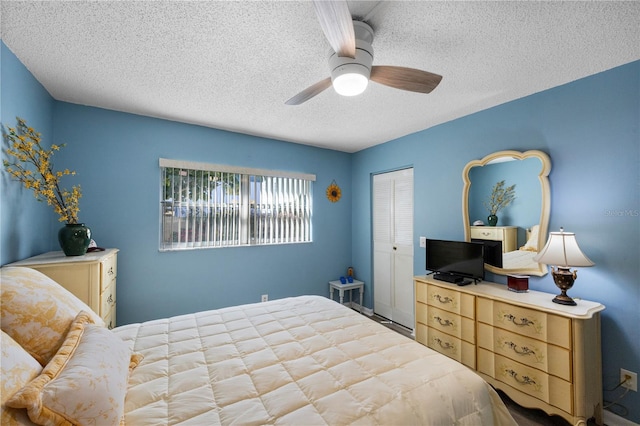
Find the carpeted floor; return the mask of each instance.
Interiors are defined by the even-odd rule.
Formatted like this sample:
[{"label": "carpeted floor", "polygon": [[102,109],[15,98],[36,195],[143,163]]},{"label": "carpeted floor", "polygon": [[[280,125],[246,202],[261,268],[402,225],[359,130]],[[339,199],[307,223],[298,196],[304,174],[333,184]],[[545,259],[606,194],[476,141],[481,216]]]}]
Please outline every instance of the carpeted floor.
[{"label": "carpeted floor", "polygon": [[[518,405],[502,392],[498,391],[500,396],[519,426],[568,426],[569,422],[558,416],[550,416],[538,409],[529,409]],[[385,318],[373,314],[370,318],[401,334],[413,339],[411,330],[390,321]]]}]

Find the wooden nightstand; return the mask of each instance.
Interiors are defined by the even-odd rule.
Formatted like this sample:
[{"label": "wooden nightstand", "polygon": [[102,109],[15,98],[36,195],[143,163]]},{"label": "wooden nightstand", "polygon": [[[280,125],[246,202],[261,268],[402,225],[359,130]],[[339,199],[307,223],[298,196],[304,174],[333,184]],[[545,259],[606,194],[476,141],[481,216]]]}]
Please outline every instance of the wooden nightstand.
[{"label": "wooden nightstand", "polygon": [[117,249],[111,248],[101,252],[93,252],[80,256],[65,256],[62,251],[49,252],[13,263],[6,266],[16,266],[27,267],[38,270],[48,276],[68,290],[85,303],[94,311],[102,317],[108,327],[112,328],[116,326],[116,301]]},{"label": "wooden nightstand", "polygon": [[517,250],[517,231],[518,227],[514,226],[471,226],[470,231],[471,239],[476,239],[496,241],[502,241],[502,252],[504,253]]}]

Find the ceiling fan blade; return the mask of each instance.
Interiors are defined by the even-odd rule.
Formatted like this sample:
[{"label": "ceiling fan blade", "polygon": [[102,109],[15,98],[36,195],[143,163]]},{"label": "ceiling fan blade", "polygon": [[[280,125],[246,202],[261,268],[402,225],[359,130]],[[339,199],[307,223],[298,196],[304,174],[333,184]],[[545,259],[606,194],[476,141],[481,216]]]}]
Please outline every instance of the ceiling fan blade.
[{"label": "ceiling fan blade", "polygon": [[436,88],[442,79],[442,76],[417,69],[393,66],[373,66],[371,70],[370,79],[371,80],[384,85],[398,89],[415,92],[424,93],[429,93]]},{"label": "ceiling fan blade", "polygon": [[285,102],[285,104],[290,105],[299,105],[305,102],[323,91],[331,86],[332,82],[330,76],[329,78],[324,79],[305,89]]},{"label": "ceiling fan blade", "polygon": [[321,27],[326,37],[334,51],[341,57],[355,57],[355,37],[352,18],[346,1],[329,1],[315,0],[313,3]]}]

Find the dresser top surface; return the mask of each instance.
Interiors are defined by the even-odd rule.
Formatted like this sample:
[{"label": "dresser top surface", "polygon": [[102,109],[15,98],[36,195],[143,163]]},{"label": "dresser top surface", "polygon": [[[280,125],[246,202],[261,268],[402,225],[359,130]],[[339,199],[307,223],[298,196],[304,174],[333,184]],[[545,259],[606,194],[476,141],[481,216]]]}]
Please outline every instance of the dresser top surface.
[{"label": "dresser top surface", "polygon": [[108,248],[103,251],[98,251],[86,253],[85,255],[79,256],[67,256],[61,251],[54,251],[48,252],[5,265],[3,266],[26,266],[40,264],[53,264],[75,262],[99,262],[108,257],[118,252],[119,250],[115,248]]},{"label": "dresser top surface", "polygon": [[562,305],[552,302],[554,294],[532,290],[525,293],[519,293],[508,290],[506,285],[484,281],[474,285],[460,286],[453,284],[436,280],[429,276],[424,275],[413,277],[418,281],[464,293],[472,294],[480,297],[484,297],[518,306],[526,307],[546,312],[573,318],[577,318],[586,319],[590,318],[595,314],[605,309],[605,306],[599,303],[575,298],[577,305],[573,306]]}]

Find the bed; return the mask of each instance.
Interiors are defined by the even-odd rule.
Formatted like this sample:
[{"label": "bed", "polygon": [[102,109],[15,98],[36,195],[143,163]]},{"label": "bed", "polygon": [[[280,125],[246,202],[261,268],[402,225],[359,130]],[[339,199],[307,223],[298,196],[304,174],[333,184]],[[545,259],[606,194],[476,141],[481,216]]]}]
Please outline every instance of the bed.
[{"label": "bed", "polygon": [[517,250],[507,252],[503,254],[503,263],[502,268],[507,270],[528,269],[535,269],[539,268],[539,264],[533,259],[538,253],[539,225],[538,224],[526,229],[526,243]]},{"label": "bed", "polygon": [[158,425],[162,424],[199,425],[230,424],[338,424],[516,425],[495,391],[470,369],[329,299],[317,296],[302,296],[190,314],[107,329],[99,317],[66,290],[36,270],[13,267],[0,270],[2,298],[2,424],[55,424],[61,419],[72,424],[100,424]]},{"label": "bed", "polygon": [[515,251],[503,253],[503,269],[511,270],[524,269],[535,269],[539,268],[539,264],[533,259],[538,253],[533,251],[519,250],[513,250]]}]

